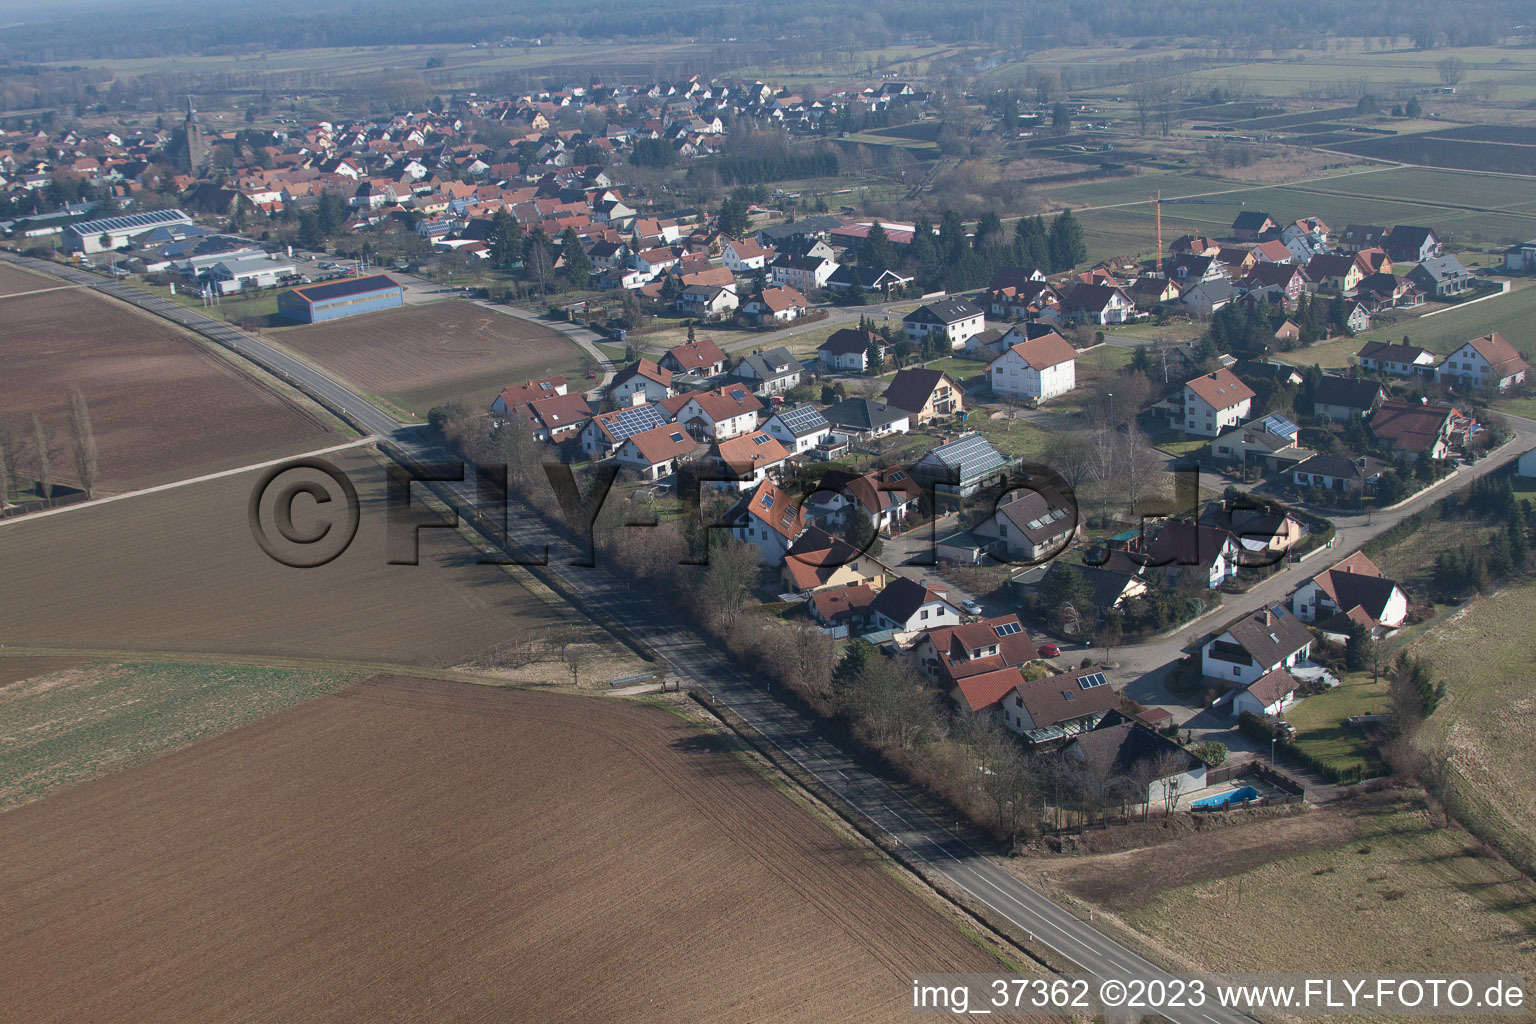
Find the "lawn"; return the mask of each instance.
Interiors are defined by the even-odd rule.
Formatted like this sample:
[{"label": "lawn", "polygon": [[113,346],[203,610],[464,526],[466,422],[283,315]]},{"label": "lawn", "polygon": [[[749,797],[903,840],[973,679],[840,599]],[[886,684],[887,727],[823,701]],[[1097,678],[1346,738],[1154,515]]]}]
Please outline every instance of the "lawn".
[{"label": "lawn", "polygon": [[1345,720],[1348,716],[1384,713],[1387,709],[1387,683],[1385,679],[1373,680],[1370,671],[1345,675],[1339,686],[1327,692],[1304,698],[1284,713],[1284,718],[1297,729],[1295,745],[1305,753],[1341,770],[1362,763],[1365,777],[1376,774],[1379,763],[1364,732],[1349,725]]},{"label": "lawn", "polygon": [[1150,439],[1153,446],[1173,456],[1183,456],[1199,452],[1209,446],[1211,439],[1202,437],[1190,437],[1182,431],[1174,430],[1165,432]]},{"label": "lawn", "polygon": [[1010,418],[994,414],[968,424],[987,438],[1002,454],[1040,462],[1047,450],[1052,435],[1028,419]]}]

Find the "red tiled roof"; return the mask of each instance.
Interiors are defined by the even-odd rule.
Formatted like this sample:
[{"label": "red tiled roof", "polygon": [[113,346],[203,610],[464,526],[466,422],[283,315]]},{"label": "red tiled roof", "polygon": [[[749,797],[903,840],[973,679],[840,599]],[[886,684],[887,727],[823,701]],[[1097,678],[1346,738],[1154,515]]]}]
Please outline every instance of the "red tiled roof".
[{"label": "red tiled roof", "polygon": [[955,683],[972,712],[978,712],[998,706],[1001,699],[1013,691],[1023,680],[1018,668],[1010,666],[993,671],[959,679]]},{"label": "red tiled roof", "polygon": [[1255,393],[1230,370],[1224,367],[1211,373],[1203,375],[1187,382],[1186,386],[1215,409],[1226,409],[1253,398]]}]

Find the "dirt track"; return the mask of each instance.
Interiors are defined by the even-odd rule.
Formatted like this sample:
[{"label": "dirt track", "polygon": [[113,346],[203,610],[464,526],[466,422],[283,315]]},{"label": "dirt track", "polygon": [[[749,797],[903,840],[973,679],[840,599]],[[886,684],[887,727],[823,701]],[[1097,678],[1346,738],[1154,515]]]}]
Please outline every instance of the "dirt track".
[{"label": "dirt track", "polygon": [[7,906],[0,955],[26,968],[0,974],[0,1002],[9,1018],[28,1021],[165,1020],[677,1021],[905,1021],[910,971],[995,970],[995,963],[875,863],[779,794],[708,737],[665,712],[606,699],[560,698],[460,685],[378,678],[145,765],[0,816],[0,900]]},{"label": "dirt track", "polygon": [[[180,479],[334,443],[337,436],[320,422],[205,349],[169,325],[83,288],[5,299],[0,304],[0,367],[0,427],[7,428],[21,451],[32,451],[31,414],[39,413],[47,430],[55,480],[75,482],[68,428],[70,385],[78,385],[87,399],[99,453],[98,491],[109,493]],[[17,462],[18,476],[34,474],[30,456]],[[63,283],[57,279],[38,277],[43,288]]]}]

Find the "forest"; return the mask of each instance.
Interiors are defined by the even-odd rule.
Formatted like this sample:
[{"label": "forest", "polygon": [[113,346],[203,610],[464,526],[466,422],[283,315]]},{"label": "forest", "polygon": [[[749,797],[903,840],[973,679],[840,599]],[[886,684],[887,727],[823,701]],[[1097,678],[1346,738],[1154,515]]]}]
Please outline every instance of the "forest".
[{"label": "forest", "polygon": [[[490,8],[443,0],[408,3],[386,0],[363,12],[354,5],[280,1],[255,8],[103,5],[87,17],[82,10],[26,12],[0,36],[0,63],[157,57],[167,55],[329,47],[441,45],[502,40],[595,41],[760,40],[792,53],[875,48],[919,37],[946,42],[974,42],[1006,47],[1092,44],[1108,38],[1143,39],[1182,37],[1234,45],[1255,39],[1290,43],[1337,34],[1340,25],[1337,5],[1318,0],[1298,0],[1287,8],[1284,20],[1257,16],[1242,6],[1205,0],[1169,7],[1110,0],[1052,5],[989,0],[929,3],[892,0],[876,5],[798,0],[753,5],[674,0],[642,5],[606,0],[584,0],[556,7],[529,4]],[[1409,35],[1420,46],[1483,44],[1529,27],[1528,8],[1517,0],[1474,0],[1458,5],[1456,19],[1446,19],[1442,6],[1425,1],[1364,0],[1350,9],[1348,34]]]}]

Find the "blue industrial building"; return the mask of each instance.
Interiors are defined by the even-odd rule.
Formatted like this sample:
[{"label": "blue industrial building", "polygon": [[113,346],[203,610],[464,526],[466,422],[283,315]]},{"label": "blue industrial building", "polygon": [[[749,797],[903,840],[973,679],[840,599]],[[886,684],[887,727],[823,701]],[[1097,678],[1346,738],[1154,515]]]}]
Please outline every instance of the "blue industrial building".
[{"label": "blue industrial building", "polygon": [[295,288],[278,296],[278,312],[283,318],[303,323],[318,323],[403,306],[403,287],[387,275],[376,274],[363,277],[321,283]]}]

